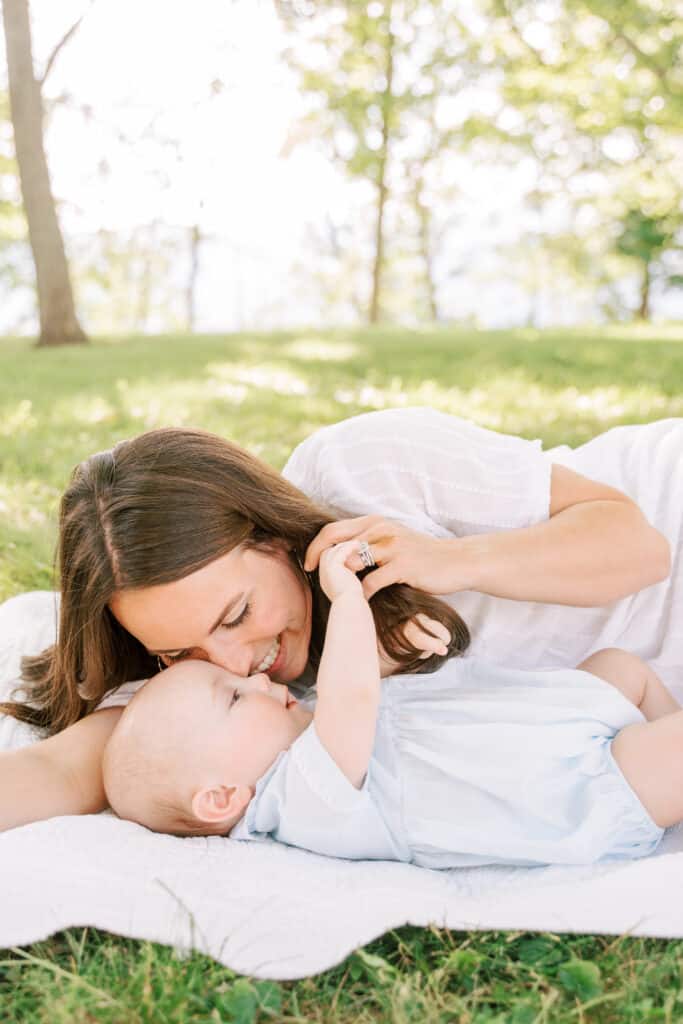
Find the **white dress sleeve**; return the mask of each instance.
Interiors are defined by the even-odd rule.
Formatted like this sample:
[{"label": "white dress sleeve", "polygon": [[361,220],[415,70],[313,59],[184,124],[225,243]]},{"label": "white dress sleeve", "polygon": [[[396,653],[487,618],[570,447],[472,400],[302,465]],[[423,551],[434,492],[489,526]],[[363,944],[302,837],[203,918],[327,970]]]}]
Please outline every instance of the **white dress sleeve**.
[{"label": "white dress sleeve", "polygon": [[283,470],[283,475],[318,503],[328,508],[336,518],[378,513],[437,536],[455,536],[526,527],[549,517],[551,461],[543,454],[541,442],[495,432],[453,416],[424,408],[406,408],[367,413],[319,430],[296,448]]},{"label": "white dress sleeve", "polygon": [[125,682],[120,685],[105,695],[105,696],[96,707],[95,710],[101,710],[113,707],[121,707],[126,706],[135,694],[147,681],[147,679]]},{"label": "white dress sleeve", "polygon": [[[21,661],[24,656],[37,654],[55,642],[59,604],[59,593],[37,591],[17,595],[0,604],[0,700],[10,699],[21,684]],[[8,716],[0,715],[0,750],[16,748],[27,745],[43,737],[43,732]],[[147,680],[141,680],[123,684],[105,696],[96,709],[126,705],[134,694]]]}]

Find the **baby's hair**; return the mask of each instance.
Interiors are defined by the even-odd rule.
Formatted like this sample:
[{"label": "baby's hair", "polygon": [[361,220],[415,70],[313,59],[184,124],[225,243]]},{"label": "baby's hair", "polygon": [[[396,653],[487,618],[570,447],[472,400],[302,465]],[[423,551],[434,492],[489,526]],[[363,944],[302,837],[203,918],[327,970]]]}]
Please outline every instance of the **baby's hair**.
[{"label": "baby's hair", "polygon": [[193,815],[190,807],[184,806],[178,782],[177,747],[172,736],[151,736],[138,726],[139,692],[129,704],[106,745],[103,757],[103,779],[106,797],[111,808],[119,817],[140,824],[152,831],[181,836],[216,835],[225,833],[225,829],[202,821]]}]

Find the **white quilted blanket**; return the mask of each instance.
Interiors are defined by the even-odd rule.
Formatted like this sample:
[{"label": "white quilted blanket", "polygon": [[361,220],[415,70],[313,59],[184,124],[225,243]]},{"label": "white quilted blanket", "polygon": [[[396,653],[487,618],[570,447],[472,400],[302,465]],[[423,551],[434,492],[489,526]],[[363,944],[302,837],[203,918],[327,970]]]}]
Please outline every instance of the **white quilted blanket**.
[{"label": "white quilted blanket", "polygon": [[[70,926],[93,926],[123,935],[201,950],[239,972],[271,979],[297,978],[330,968],[356,947],[398,925],[434,923],[454,929],[524,929],[683,937],[683,830],[669,832],[656,856],[644,861],[587,868],[479,868],[437,872],[394,863],[337,861],[274,844],[253,844],[217,838],[180,839],[155,834],[106,814],[57,818],[0,834],[0,877],[6,880],[1,897],[0,946],[29,944]],[[15,598],[0,606],[0,693],[6,694],[17,679],[20,656],[49,644],[54,631],[53,596],[38,592]],[[0,748],[17,747],[33,740],[29,729],[0,717]]]}]

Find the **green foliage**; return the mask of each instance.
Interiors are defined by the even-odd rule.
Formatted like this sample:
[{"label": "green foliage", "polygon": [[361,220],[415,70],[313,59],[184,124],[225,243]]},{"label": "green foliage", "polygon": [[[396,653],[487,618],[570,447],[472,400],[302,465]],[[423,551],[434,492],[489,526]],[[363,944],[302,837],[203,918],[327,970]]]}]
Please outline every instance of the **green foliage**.
[{"label": "green foliage", "polygon": [[[443,273],[447,227],[444,216],[457,196],[457,185],[445,185],[455,154],[467,152],[473,161],[513,164],[530,155],[538,168],[537,184],[529,195],[529,209],[544,224],[517,247],[536,254],[541,273],[519,261],[509,275],[533,295],[540,292],[539,276],[556,287],[567,282],[628,315],[616,285],[632,273],[632,261],[617,243],[630,209],[654,220],[683,206],[683,165],[678,141],[683,103],[683,15],[668,5],[647,0],[566,0],[541,6],[534,0],[479,0],[466,8],[450,0],[326,0],[322,3],[297,5],[280,0],[279,7],[290,12],[291,45],[287,55],[311,101],[307,132],[293,132],[292,140],[314,136],[353,179],[390,189],[386,217],[386,273],[383,280],[385,312],[402,315],[401,297],[410,291],[421,319],[438,317],[438,299],[433,265],[439,255]],[[548,209],[554,222],[563,203],[568,228],[549,230],[544,214]],[[658,280],[676,285],[670,267]],[[488,100],[483,110],[476,101],[477,91]]]},{"label": "green foliage", "polygon": [[246,978],[238,978],[216,1001],[218,1010],[222,1018],[234,1024],[256,1024],[257,1021],[266,1019],[277,1020],[282,1006],[282,994],[280,988],[276,983],[268,981],[252,981]]},{"label": "green foliage", "polygon": [[587,1001],[601,994],[603,987],[601,972],[596,964],[578,959],[573,959],[559,967],[558,973],[558,980],[567,992],[576,996],[583,1001]]},{"label": "green foliage", "polygon": [[[324,0],[306,15],[290,18],[290,44],[285,57],[298,76],[301,91],[309,97],[311,109],[291,134],[289,149],[301,139],[315,138],[351,179],[370,184],[376,206],[388,195],[389,229],[383,232],[388,239],[409,237],[422,262],[417,283],[433,293],[430,265],[432,255],[431,212],[433,201],[425,180],[447,151],[451,156],[467,140],[454,129],[437,126],[439,106],[454,98],[482,72],[475,57],[480,46],[452,0],[369,0]],[[373,251],[383,279],[383,308],[390,314],[397,309],[402,289],[400,277],[392,289],[384,270],[402,259],[394,240],[385,251]],[[292,4],[280,3],[279,7],[292,13]]]},{"label": "green foliage", "polygon": [[615,250],[639,265],[641,272],[641,296],[639,316],[647,318],[649,314],[649,296],[651,281],[655,275],[667,286],[677,286],[678,275],[668,273],[663,267],[662,256],[668,252],[683,252],[683,248],[676,244],[677,236],[683,220],[683,215],[677,210],[664,215],[649,214],[640,209],[632,209],[627,210],[621,224],[621,230],[615,241]]},{"label": "green foliage", "polygon": [[[483,129],[492,146],[500,146],[500,122],[514,113],[508,143],[533,154],[540,167],[535,201],[540,212],[557,206],[558,198],[573,212],[571,230],[549,238],[547,230],[540,239],[542,249],[556,264],[558,274],[568,270],[575,281],[616,297],[615,283],[632,273],[634,256],[639,260],[642,283],[640,315],[646,315],[651,274],[655,271],[661,284],[676,284],[670,271],[651,264],[668,250],[673,253],[681,219],[671,215],[683,207],[683,165],[678,141],[683,100],[683,76],[678,55],[683,47],[683,16],[665,4],[631,0],[616,5],[606,0],[566,0],[542,10],[534,0],[481,0],[492,21],[491,60],[502,76],[503,109],[494,129]],[[645,239],[646,223],[658,230],[666,224],[667,245],[654,252],[654,238]],[[637,254],[633,251],[633,210],[641,214],[641,243]],[[643,242],[650,246],[651,259],[644,258]]]},{"label": "green foliage", "polygon": [[[657,139],[656,130],[678,133],[683,99],[683,77],[679,56],[683,40],[683,16],[665,4],[642,0],[626,0],[616,5],[608,0],[563,0],[551,10],[540,11],[534,0],[484,0],[489,15],[495,17],[493,44],[496,49],[496,63],[506,74],[504,96],[520,104],[528,115],[534,115],[530,102],[534,96],[566,116],[566,129],[572,124],[578,133],[603,137],[620,127],[631,130],[640,138]],[[543,111],[537,111],[538,123],[543,123]]]},{"label": "green foliage", "polygon": [[622,229],[616,240],[617,251],[647,266],[651,264],[660,257],[662,253],[673,246],[679,225],[680,218],[649,216],[638,209],[629,209],[623,219]]},{"label": "green foliage", "polygon": [[[640,209],[644,217],[672,223],[671,211],[680,209],[683,198],[677,116],[676,86],[667,78],[669,89],[647,54],[655,51],[658,39],[669,33],[678,49],[683,42],[683,19],[671,19],[663,5],[629,3],[616,5],[568,0],[555,8],[553,16],[537,17],[537,5],[525,3],[503,5],[515,10],[506,25],[522,48],[521,56],[498,63],[505,75],[502,95],[524,115],[526,132],[533,132],[531,148],[539,162],[538,208],[552,207],[561,195],[566,205],[575,208],[570,235],[555,240],[545,232],[542,248],[550,254],[561,245],[567,250],[578,278],[604,288],[619,280],[630,268],[610,258],[614,239],[630,209]],[[590,186],[584,183],[587,171],[598,175]]]}]

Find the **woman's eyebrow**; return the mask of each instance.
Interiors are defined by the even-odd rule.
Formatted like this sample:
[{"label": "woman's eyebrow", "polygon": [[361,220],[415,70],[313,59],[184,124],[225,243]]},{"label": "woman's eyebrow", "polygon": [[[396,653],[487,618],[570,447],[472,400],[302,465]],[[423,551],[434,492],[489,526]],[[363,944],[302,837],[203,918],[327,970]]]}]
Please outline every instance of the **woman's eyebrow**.
[{"label": "woman's eyebrow", "polygon": [[[210,635],[220,626],[224,619],[236,605],[238,605],[245,594],[241,593],[234,598],[230,600],[222,610],[214,623],[209,630]],[[148,652],[153,656],[162,655],[173,655],[186,648],[174,648],[165,650],[157,649]]]}]

